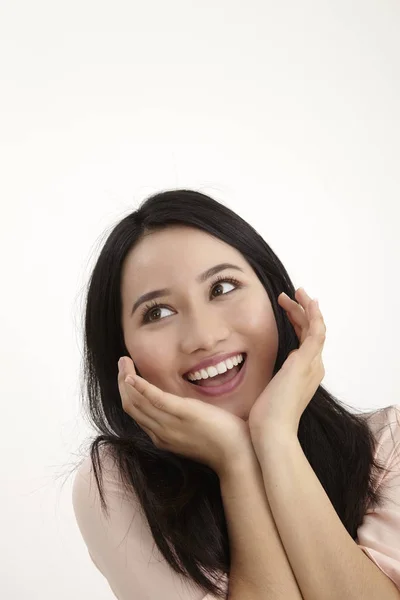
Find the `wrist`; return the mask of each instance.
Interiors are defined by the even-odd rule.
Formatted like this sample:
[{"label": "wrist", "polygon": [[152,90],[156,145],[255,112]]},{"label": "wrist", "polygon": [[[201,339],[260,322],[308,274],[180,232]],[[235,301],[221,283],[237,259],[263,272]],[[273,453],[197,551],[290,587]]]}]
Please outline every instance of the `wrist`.
[{"label": "wrist", "polygon": [[217,470],[217,474],[220,480],[225,479],[229,479],[233,477],[239,477],[253,469],[260,468],[255,450],[249,437],[248,443],[242,445],[240,450],[236,450],[235,454],[228,455]]},{"label": "wrist", "polygon": [[272,428],[267,428],[262,432],[257,432],[255,431],[251,432],[251,437],[254,450],[258,458],[272,453],[274,456],[279,447],[298,442],[298,438],[297,434],[290,432],[285,428],[277,427]]}]

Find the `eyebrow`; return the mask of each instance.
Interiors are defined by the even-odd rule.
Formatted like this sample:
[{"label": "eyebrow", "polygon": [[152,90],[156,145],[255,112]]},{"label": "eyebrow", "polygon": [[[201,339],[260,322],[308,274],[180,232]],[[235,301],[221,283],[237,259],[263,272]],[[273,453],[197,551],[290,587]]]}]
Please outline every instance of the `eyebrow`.
[{"label": "eyebrow", "polygon": [[[204,282],[208,279],[222,270],[231,269],[240,270],[238,271],[244,272],[244,270],[238,266],[234,265],[230,263],[222,263],[212,267],[208,269],[204,272],[197,276],[196,280],[199,284]],[[131,313],[131,317],[139,306],[140,304],[158,297],[170,295],[171,293],[171,288],[164,288],[148,292],[139,297],[137,301],[134,304]]]}]

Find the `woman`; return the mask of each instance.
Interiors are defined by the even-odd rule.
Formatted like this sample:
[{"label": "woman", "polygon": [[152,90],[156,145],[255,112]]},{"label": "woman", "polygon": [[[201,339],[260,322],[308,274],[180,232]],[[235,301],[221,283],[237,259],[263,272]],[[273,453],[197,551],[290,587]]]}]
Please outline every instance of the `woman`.
[{"label": "woman", "polygon": [[327,591],[337,590],[337,597],[351,599],[351,590],[388,600],[400,597],[400,484],[399,446],[400,440],[400,405],[355,415],[320,384],[325,374],[321,358],[326,329],[321,311],[302,288],[296,291],[282,263],[259,234],[233,211],[206,195],[190,190],[175,190],[156,194],[116,225],[104,245],[90,278],[85,315],[85,376],[88,416],[99,431],[88,456],[80,465],[73,487],[73,503],[77,521],[92,559],[120,600],[152,598],[194,600],[221,598],[283,598],[296,600],[327,597]]}]

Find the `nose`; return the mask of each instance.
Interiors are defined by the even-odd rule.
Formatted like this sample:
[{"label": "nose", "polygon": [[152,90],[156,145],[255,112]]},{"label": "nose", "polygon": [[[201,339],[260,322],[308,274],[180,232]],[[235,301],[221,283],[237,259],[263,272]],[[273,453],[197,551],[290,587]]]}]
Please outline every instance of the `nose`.
[{"label": "nose", "polygon": [[185,325],[182,330],[182,337],[181,344],[183,352],[187,354],[191,354],[200,348],[209,351],[225,340],[229,338],[230,333],[228,325],[224,321],[221,316],[212,311],[203,309],[195,311],[189,316]]}]

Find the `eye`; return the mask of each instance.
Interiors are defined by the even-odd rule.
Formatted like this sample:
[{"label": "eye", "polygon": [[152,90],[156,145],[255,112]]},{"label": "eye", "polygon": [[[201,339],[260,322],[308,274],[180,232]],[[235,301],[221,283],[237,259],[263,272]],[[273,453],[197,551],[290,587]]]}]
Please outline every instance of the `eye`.
[{"label": "eye", "polygon": [[[154,323],[163,319],[157,319],[153,320],[150,318],[153,313],[156,309],[161,310],[163,307],[170,311],[166,305],[160,304],[155,300],[148,304],[145,305],[142,311],[142,316],[141,323]],[[219,275],[210,285],[210,292],[213,288],[222,287],[222,283],[228,283],[235,286],[235,289],[238,289],[242,287],[242,285],[236,278],[232,277],[226,277]],[[219,295],[225,296],[236,290],[231,290],[231,291]]]},{"label": "eye", "polygon": [[[236,279],[232,277],[230,277],[218,276],[210,285],[210,289],[212,289],[217,287],[222,286],[222,283],[228,283],[235,286],[235,288],[241,287],[241,286],[240,282]],[[230,292],[225,293],[227,294],[219,294],[222,295],[226,295],[230,293]]]}]

